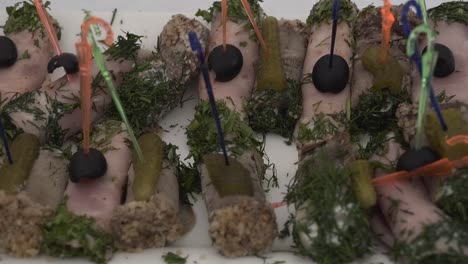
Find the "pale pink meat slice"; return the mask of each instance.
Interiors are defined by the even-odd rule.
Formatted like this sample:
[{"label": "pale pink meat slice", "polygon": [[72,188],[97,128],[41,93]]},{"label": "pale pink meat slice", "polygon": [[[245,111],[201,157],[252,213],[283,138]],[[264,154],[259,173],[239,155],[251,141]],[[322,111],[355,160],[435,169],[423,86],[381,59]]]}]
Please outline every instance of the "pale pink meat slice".
[{"label": "pale pink meat slice", "polygon": [[[250,98],[255,81],[255,66],[258,62],[259,52],[259,48],[257,43],[251,36],[249,31],[245,29],[245,23],[239,24],[228,20],[227,25],[227,43],[237,47],[241,52],[243,56],[243,66],[238,76],[228,82],[219,82],[215,81],[215,75],[213,71],[209,71],[214,95],[217,100],[224,100],[227,106],[231,109],[242,113],[245,101]],[[217,46],[223,44],[222,33],[221,15],[218,12],[213,19],[211,33],[206,54],[207,59],[210,52]],[[199,81],[199,94],[201,99],[208,100],[207,90],[202,76]]]},{"label": "pale pink meat slice", "polygon": [[16,45],[18,53],[18,59],[14,65],[8,68],[0,69],[0,92],[2,99],[2,105],[9,101],[17,93],[21,94],[35,90],[40,88],[42,84],[45,80],[47,75],[47,64],[53,54],[53,50],[51,45],[47,38],[41,38],[39,31],[32,32],[26,31],[23,31],[7,35]]},{"label": "pale pink meat slice", "polygon": [[95,180],[76,184],[69,182],[66,190],[66,194],[68,198],[67,203],[68,209],[73,213],[79,215],[85,215],[94,218],[98,227],[109,232],[110,226],[110,222],[114,209],[120,204],[123,186],[125,184],[131,161],[131,150],[128,145],[128,135],[125,130],[113,136],[110,145],[112,148],[104,153],[107,163],[107,173],[102,177]]},{"label": "pale pink meat slice", "polygon": [[[349,85],[342,91],[338,94],[322,93],[317,90],[312,82],[310,82],[302,85],[303,105],[303,113],[301,118],[301,122],[306,124],[310,122],[317,113],[332,114],[346,110],[346,103],[350,96],[350,87]],[[312,32],[310,36],[305,60],[303,70],[303,75],[310,75],[316,62],[323,56],[330,53],[332,25],[330,21],[329,23],[322,23],[313,27]],[[351,60],[353,55],[353,50],[349,45],[352,41],[351,29],[347,23],[343,22],[338,24],[334,54],[341,56],[347,62],[350,69],[350,77],[352,74],[352,64]]]}]

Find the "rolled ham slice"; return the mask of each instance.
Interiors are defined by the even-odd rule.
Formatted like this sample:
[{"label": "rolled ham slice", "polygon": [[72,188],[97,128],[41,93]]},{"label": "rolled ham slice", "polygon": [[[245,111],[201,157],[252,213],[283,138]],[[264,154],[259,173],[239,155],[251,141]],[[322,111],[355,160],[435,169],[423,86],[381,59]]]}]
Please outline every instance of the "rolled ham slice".
[{"label": "rolled ham slice", "polygon": [[[180,200],[177,169],[174,164],[165,158],[162,161],[162,168],[157,176],[154,191],[147,200],[135,199],[134,188],[138,189],[138,185],[135,185],[135,172],[133,166],[138,160],[134,157],[133,163],[130,169],[125,203],[116,209],[113,216],[111,225],[116,247],[125,251],[137,251],[149,248],[162,247],[179,238],[194,227],[195,221],[195,216],[190,206]],[[197,20],[188,18],[182,15],[175,15],[164,27],[159,39],[159,54],[163,60],[156,60],[162,65],[158,68],[166,68],[164,76],[151,79],[156,83],[168,80],[174,80],[186,85],[193,77],[198,76],[198,58],[192,51],[187,40],[190,30],[196,33],[204,47],[209,36],[209,30]],[[153,131],[141,137],[152,138],[151,143],[165,145],[157,135],[158,131]],[[156,113],[159,118],[153,122],[155,127],[165,113]],[[152,70],[140,73],[144,76],[152,78],[151,74]],[[166,146],[163,146],[161,156],[167,157]],[[149,159],[155,158],[153,154]],[[183,61],[184,66],[179,65]],[[153,162],[147,165],[151,166]]]},{"label": "rolled ham slice", "polygon": [[[313,130],[317,122],[317,118],[324,119],[323,123],[330,123],[323,136],[309,138],[302,136],[299,128],[296,128],[296,138],[299,143],[298,148],[302,150],[312,148],[318,144],[329,139],[333,133],[343,131],[343,126],[336,131],[332,131],[331,127],[338,124],[338,120],[334,120],[330,115],[346,111],[347,102],[350,97],[350,85],[348,84],[344,90],[337,94],[327,93],[323,93],[318,90],[310,79],[302,85],[302,99],[303,111],[298,126],[304,126],[309,130]],[[303,67],[303,77],[311,76],[313,71],[314,66],[321,57],[330,53],[332,25],[331,17],[320,23],[313,24],[310,29],[310,33],[308,39],[308,45]],[[353,41],[352,30],[351,25],[340,19],[337,28],[335,47],[334,54],[342,57],[347,63],[350,69],[350,76],[352,73],[352,64],[353,50],[350,45]],[[353,11],[356,12],[357,8]]]},{"label": "rolled ham slice", "polygon": [[[17,32],[10,32],[5,35],[15,43],[18,54],[18,58],[15,64],[10,67],[0,69],[0,93],[2,100],[1,105],[3,106],[12,99],[15,95],[30,92],[39,89],[46,78],[48,74],[47,69],[47,65],[50,59],[53,55],[53,48],[41,24],[40,28],[33,31],[25,30]],[[56,28],[60,27],[50,16],[49,18],[53,21]],[[32,3],[25,2],[23,5],[32,5]],[[37,19],[39,22],[39,17],[37,16],[29,19]],[[16,10],[20,10],[18,7]]]},{"label": "rolled ham slice", "polygon": [[19,193],[15,195],[8,195],[0,190],[0,226],[2,233],[0,236],[0,248],[15,256],[28,257],[38,255],[42,245],[43,237],[42,228],[62,200],[68,176],[67,166],[68,162],[60,151],[46,148],[42,148],[34,164],[29,177],[23,190]]},{"label": "rolled ham slice", "polygon": [[67,202],[67,207],[69,211],[77,215],[84,215],[93,218],[96,222],[96,227],[108,232],[110,231],[110,222],[114,209],[120,204],[123,187],[126,181],[131,162],[131,151],[128,144],[129,139],[124,124],[119,122],[110,120],[96,126],[94,133],[94,147],[102,151],[107,162],[107,171],[105,175],[95,180],[77,183],[77,184],[69,182],[66,190]]},{"label": "rolled ham slice", "polygon": [[[37,136],[44,142],[50,140],[50,130],[45,128],[49,126],[57,126],[62,132],[61,141],[80,131],[82,119],[80,107],[80,90],[79,73],[72,75],[72,82],[68,82],[65,76],[60,79],[53,82],[47,81],[43,83],[40,89],[24,95],[16,100],[27,100],[28,104],[22,107],[13,106],[7,109],[13,123],[16,127],[28,132]],[[110,92],[105,85],[103,80],[98,85],[103,88],[97,88],[92,98],[92,104],[91,121],[94,122],[100,119],[112,102]],[[108,59],[106,65],[109,71],[114,73],[115,78],[114,82],[117,87],[122,80],[123,74],[130,71],[133,67],[133,62],[129,60],[120,61]],[[92,65],[92,74],[94,79],[99,74],[99,70],[94,62]],[[146,50],[139,53],[141,60],[150,56]],[[50,124],[53,119],[54,123]]]},{"label": "rolled ham slice", "polygon": [[[208,167],[205,163],[200,163],[198,167],[202,177],[202,191],[209,218],[209,233],[213,241],[213,245],[223,256],[234,257],[259,254],[268,250],[272,244],[278,232],[274,213],[266,199],[261,185],[264,169],[263,160],[256,150],[244,150],[244,152],[230,159],[241,167],[245,174],[237,176],[245,176],[247,184],[251,186],[252,195],[240,194],[225,195],[211,183],[211,177],[220,177],[224,175],[210,175]],[[259,51],[258,44],[252,39],[250,31],[245,28],[247,21],[238,22],[228,19],[227,26],[227,43],[237,47],[243,55],[243,66],[239,74],[232,80],[228,82],[218,82],[214,80],[215,75],[211,71],[210,76],[216,100],[222,100],[231,111],[236,111],[245,118],[244,105],[251,95],[255,80],[256,72],[255,65],[259,57]],[[215,12],[211,27],[211,33],[207,49],[207,56],[217,46],[222,45],[222,35],[221,14]],[[199,92],[201,100],[208,100],[207,92],[202,77],[200,77]],[[205,158],[219,162],[223,162],[219,155],[206,153]],[[225,135],[227,139],[231,135]]]}]

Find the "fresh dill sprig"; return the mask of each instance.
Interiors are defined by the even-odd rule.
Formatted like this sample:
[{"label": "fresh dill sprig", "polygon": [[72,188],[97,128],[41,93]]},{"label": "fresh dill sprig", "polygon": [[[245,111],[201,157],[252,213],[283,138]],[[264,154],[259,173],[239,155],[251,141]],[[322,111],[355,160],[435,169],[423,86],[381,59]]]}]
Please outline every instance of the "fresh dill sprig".
[{"label": "fresh dill sprig", "polygon": [[[304,123],[300,123],[298,129],[298,133],[297,140],[302,143],[310,141],[317,141],[326,140],[327,136],[332,135],[347,127],[346,113],[342,112],[332,114],[328,114],[320,113],[316,114],[310,122],[306,124]],[[310,124],[313,127],[309,127]]]},{"label": "fresh dill sprig", "polygon": [[450,2],[443,3],[436,7],[427,10],[428,15],[432,20],[439,21],[444,21],[450,23],[460,23],[468,26],[468,2],[464,1],[452,1]]},{"label": "fresh dill sprig", "polygon": [[[321,0],[315,4],[312,9],[306,21],[308,25],[314,25],[319,24],[323,22],[331,21],[332,19],[333,4],[334,0]],[[339,22],[343,21],[349,24],[353,23],[357,15],[357,8],[355,4],[349,0],[342,0],[340,3]]]},{"label": "fresh dill sprig", "polygon": [[143,36],[136,35],[125,31],[125,36],[118,35],[116,42],[108,49],[103,53],[108,56],[114,60],[131,60],[135,61],[137,57],[138,52],[141,47],[141,39]]},{"label": "fresh dill sprig", "polygon": [[[186,89],[186,87],[177,80],[171,80],[163,67],[154,70],[149,62],[135,65],[133,70],[125,74],[118,90],[119,97],[126,110],[126,115],[137,137],[147,128],[156,126],[158,121],[163,117],[171,110],[178,106]],[[107,111],[107,116],[119,120],[120,116],[115,106],[113,106]]]},{"label": "fresh dill sprig", "polygon": [[[438,264],[440,263],[449,264],[468,263],[468,256],[462,250],[468,246],[468,230],[465,224],[444,217],[440,222],[426,225],[421,233],[415,238],[410,241],[405,241],[397,242],[390,252],[398,263],[407,264],[419,263],[430,264]],[[436,247],[442,245],[449,248],[443,253],[437,253]]]},{"label": "fresh dill sprig", "polygon": [[[5,34],[15,33],[27,30],[30,32],[34,32],[38,29],[41,29],[43,39],[46,35],[43,26],[34,4],[32,0],[17,3],[12,6],[6,7],[6,11],[8,18],[3,27]],[[61,36],[61,30],[57,23],[52,24],[56,29],[59,41]],[[45,8],[48,9],[51,2],[47,1],[43,4]]]},{"label": "fresh dill sprig", "polygon": [[174,253],[170,252],[168,252],[168,253],[162,256],[162,258],[165,262],[167,264],[185,264],[188,258],[188,256],[184,258]]},{"label": "fresh dill sprig", "polygon": [[307,256],[319,263],[347,263],[363,256],[370,250],[371,240],[371,233],[366,214],[359,204],[353,192],[351,180],[351,171],[343,162],[349,154],[347,150],[336,146],[331,149],[326,146],[317,150],[300,163],[295,178],[288,188],[288,192],[285,198],[288,204],[294,204],[296,209],[296,216],[290,219],[293,229],[292,233],[295,244],[301,255]]},{"label": "fresh dill sprig", "polygon": [[[240,23],[249,21],[247,14],[242,5],[241,1],[237,0],[228,0],[228,8],[227,12],[228,16],[232,21]],[[215,1],[211,7],[206,10],[198,10],[195,15],[203,19],[208,22],[212,22],[215,13],[221,13],[221,1]],[[255,19],[258,23],[263,15],[263,11],[260,4],[264,0],[248,0],[253,14]],[[247,29],[254,29],[250,24],[251,23],[247,23]]]},{"label": "fresh dill sprig", "polygon": [[435,199],[437,205],[448,215],[454,219],[467,223],[468,219],[468,184],[467,186],[468,178],[468,168],[460,168],[452,175],[446,179],[444,179],[437,193]]},{"label": "fresh dill sprig", "polygon": [[248,113],[249,123],[253,130],[262,133],[276,133],[291,140],[293,135],[294,127],[302,112],[301,82],[290,80],[288,82],[288,87],[282,91],[277,91],[269,89],[256,92],[246,106],[246,112]]},{"label": "fresh dill sprig", "polygon": [[[211,107],[208,101],[201,101],[197,106],[195,110],[195,116],[191,123],[187,126],[186,131],[188,139],[188,144],[191,148],[189,159],[192,156],[196,162],[200,162],[203,155],[211,153],[219,153],[221,150],[219,139],[211,111]],[[218,101],[217,105],[223,133],[225,138],[226,147],[228,152],[231,156],[238,156],[248,150],[259,150],[262,146],[262,142],[256,138],[254,131],[250,128],[246,122],[242,120],[239,113],[229,110],[223,101]]]},{"label": "fresh dill sprig", "polygon": [[[383,152],[386,145],[388,132],[394,132],[396,141],[404,146],[408,145],[403,138],[402,132],[398,125],[398,121],[395,115],[398,106],[402,103],[409,103],[411,99],[409,93],[404,89],[400,92],[395,94],[386,89],[382,90],[372,91],[364,93],[360,96],[358,104],[351,109],[351,119],[349,125],[349,130],[353,140],[359,147],[359,159],[367,159],[374,154]],[[364,135],[369,137],[368,143],[364,146],[360,143],[360,137]]]}]

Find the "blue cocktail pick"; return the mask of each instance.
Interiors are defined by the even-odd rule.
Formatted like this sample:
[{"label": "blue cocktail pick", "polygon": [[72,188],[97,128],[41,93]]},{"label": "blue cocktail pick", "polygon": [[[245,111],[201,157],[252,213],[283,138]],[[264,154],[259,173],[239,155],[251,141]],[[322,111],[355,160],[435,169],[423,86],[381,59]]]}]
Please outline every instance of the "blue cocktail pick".
[{"label": "blue cocktail pick", "polygon": [[339,0],[334,0],[332,14],[333,23],[332,28],[331,45],[329,61],[329,67],[331,68],[333,63],[333,59],[335,43],[336,39],[337,27],[339,14],[340,4]]},{"label": "blue cocktail pick", "polygon": [[9,147],[9,146],[5,130],[3,124],[0,119],[0,131],[3,142],[7,156],[8,159],[10,164],[13,164],[13,161]]},{"label": "blue cocktail pick", "polygon": [[226,166],[230,165],[225,144],[221,123],[216,103],[214,96],[209,74],[208,66],[207,66],[201,45],[195,32],[190,31],[188,35],[189,35],[189,39],[192,50],[196,52],[198,56],[200,63],[201,72],[202,72],[208,94],[209,102],[211,106],[213,116],[217,130],[220,143],[223,153],[225,161]]}]

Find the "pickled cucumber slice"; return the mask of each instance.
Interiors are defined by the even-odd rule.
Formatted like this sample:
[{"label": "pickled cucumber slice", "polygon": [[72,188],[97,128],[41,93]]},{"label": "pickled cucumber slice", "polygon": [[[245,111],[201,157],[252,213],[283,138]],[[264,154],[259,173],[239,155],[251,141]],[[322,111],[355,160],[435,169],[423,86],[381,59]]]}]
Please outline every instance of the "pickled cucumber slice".
[{"label": "pickled cucumber slice", "polygon": [[35,161],[39,154],[40,145],[39,140],[35,135],[25,133],[18,135],[10,146],[12,156],[13,164],[10,164],[6,159],[0,169],[0,190],[4,190],[8,193],[15,193],[19,191],[25,183],[29,176]]},{"label": "pickled cucumber slice", "polygon": [[376,204],[377,198],[376,192],[372,184],[372,178],[373,170],[371,164],[366,160],[357,160],[352,162],[350,166],[351,171],[352,185],[354,193],[362,208],[367,209],[371,208]]},{"label": "pickled cucumber slice", "polygon": [[135,175],[132,188],[134,195],[135,201],[147,201],[154,194],[158,179],[161,173],[164,149],[164,143],[159,136],[153,133],[147,133],[139,137],[138,142],[145,158],[144,161],[140,161],[135,150],[133,154],[133,166]]},{"label": "pickled cucumber slice", "polygon": [[374,83],[372,87],[374,89],[379,90],[387,88],[394,94],[399,93],[401,89],[403,74],[402,68],[397,59],[390,54],[388,54],[386,63],[384,65],[381,60],[381,47],[375,45],[369,47],[362,56],[362,63],[365,69],[371,73],[374,77]]}]

